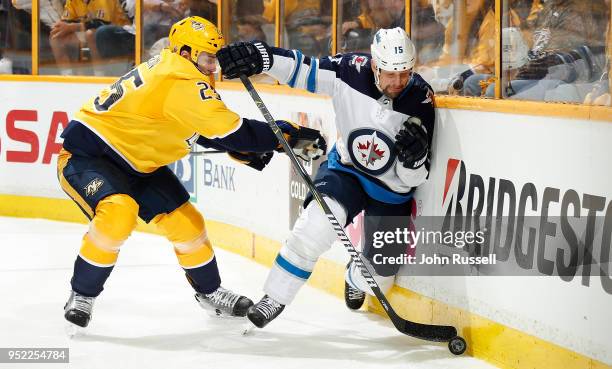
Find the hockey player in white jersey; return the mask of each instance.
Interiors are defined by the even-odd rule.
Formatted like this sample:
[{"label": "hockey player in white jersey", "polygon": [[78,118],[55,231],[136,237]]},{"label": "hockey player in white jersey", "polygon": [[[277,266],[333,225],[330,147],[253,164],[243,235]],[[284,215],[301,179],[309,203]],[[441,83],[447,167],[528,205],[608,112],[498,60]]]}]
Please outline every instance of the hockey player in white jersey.
[{"label": "hockey player in white jersey", "polygon": [[[313,181],[339,222],[348,225],[356,215],[365,209],[365,230],[366,240],[363,253],[376,273],[375,277],[383,292],[389,291],[400,265],[375,264],[376,254],[394,257],[406,252],[406,245],[387,245],[379,249],[372,246],[372,232],[384,229],[406,228],[411,209],[409,203],[415,188],[427,179],[429,166],[429,150],[433,134],[435,116],[432,89],[420,76],[412,71],[416,56],[415,48],[403,28],[380,29],[375,35],[371,45],[371,54],[357,53],[342,54],[319,59],[302,55],[300,51],[271,47],[260,41],[235,43],[222,48],[217,54],[224,75],[231,79],[243,74],[248,76],[264,72],[289,86],[331,96],[336,115],[335,122],[339,137]],[[265,296],[249,310],[247,316],[256,327],[262,328],[281,313],[286,305],[291,303],[301,286],[307,281],[320,255],[331,247],[336,238],[336,233],[321,208],[314,201],[309,193],[304,204],[305,209],[297,220],[291,233],[276,258],[264,286]],[[372,293],[357,267],[349,263],[345,277],[345,300],[349,308],[358,309],[364,301],[364,292]]]}]

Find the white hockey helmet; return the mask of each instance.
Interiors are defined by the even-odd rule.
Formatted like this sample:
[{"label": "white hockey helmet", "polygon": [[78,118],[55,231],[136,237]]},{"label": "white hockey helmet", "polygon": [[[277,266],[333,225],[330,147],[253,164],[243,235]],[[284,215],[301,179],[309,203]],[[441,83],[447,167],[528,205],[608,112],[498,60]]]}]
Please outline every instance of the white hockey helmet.
[{"label": "white hockey helmet", "polygon": [[416,48],[404,30],[399,27],[391,29],[381,29],[376,32],[371,45],[371,51],[372,59],[376,66],[375,79],[375,83],[378,89],[382,91],[380,84],[380,74],[381,70],[396,72],[406,71],[410,70],[414,67],[416,58]]},{"label": "white hockey helmet", "polygon": [[522,33],[519,28],[513,27],[508,27],[502,29],[502,69],[505,71],[519,68],[526,64],[528,60],[528,54],[529,48],[525,41]]},{"label": "white hockey helmet", "polygon": [[372,60],[376,63],[377,68],[387,71],[403,71],[412,69],[415,63],[416,57],[416,48],[404,30],[399,27],[391,29],[381,29],[376,32],[371,45]]}]

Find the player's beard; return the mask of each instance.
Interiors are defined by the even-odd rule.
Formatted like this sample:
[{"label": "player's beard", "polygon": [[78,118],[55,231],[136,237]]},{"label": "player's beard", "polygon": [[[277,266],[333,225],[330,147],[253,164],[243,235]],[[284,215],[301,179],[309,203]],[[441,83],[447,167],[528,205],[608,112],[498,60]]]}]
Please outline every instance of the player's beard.
[{"label": "player's beard", "polygon": [[383,93],[388,97],[392,99],[394,99],[398,97],[403,91],[405,89],[405,85],[404,88],[400,90],[393,91],[392,92],[390,87],[383,89]]},{"label": "player's beard", "polygon": [[411,75],[411,78],[409,78],[407,83],[399,90],[396,90],[392,91],[391,88],[393,86],[387,86],[387,87],[383,89],[383,93],[388,97],[392,99],[394,99],[401,95],[408,85],[409,84],[412,77]]}]

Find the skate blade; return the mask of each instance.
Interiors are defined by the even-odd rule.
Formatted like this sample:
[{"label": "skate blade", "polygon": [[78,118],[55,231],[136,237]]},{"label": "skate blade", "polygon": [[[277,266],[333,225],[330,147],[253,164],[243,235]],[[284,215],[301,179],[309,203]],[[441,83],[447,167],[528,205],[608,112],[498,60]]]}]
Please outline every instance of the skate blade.
[{"label": "skate blade", "polygon": [[66,322],[64,328],[65,332],[69,339],[73,339],[73,338],[85,335],[85,328],[81,327],[69,322]]},{"label": "skate blade", "polygon": [[226,322],[239,322],[244,320],[247,318],[244,316],[238,316],[230,315],[225,313],[221,313],[217,311],[213,311],[207,310],[205,309],[205,316],[212,320],[216,320]]},{"label": "skate blade", "polygon": [[255,331],[257,327],[250,322],[244,324],[242,332],[242,336],[246,336],[250,335]]},{"label": "skate blade", "polygon": [[246,319],[246,316],[235,316],[216,308],[209,306],[205,304],[200,304],[200,306],[204,311],[206,316],[210,318],[225,321],[240,321]]}]

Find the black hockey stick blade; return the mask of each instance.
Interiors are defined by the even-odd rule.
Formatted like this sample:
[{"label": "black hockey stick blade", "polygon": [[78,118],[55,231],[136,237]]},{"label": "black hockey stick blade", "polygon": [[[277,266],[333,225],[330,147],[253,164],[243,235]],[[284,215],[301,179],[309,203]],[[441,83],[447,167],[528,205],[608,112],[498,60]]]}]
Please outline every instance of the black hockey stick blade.
[{"label": "black hockey stick blade", "polygon": [[327,205],[318,191],[307,173],[296,157],[280,129],[259,95],[250,81],[245,75],[241,74],[240,78],[251,97],[266,120],[269,126],[277,137],[293,165],[304,181],[312,194],[314,199],[322,208],[332,225],[342,243],[350,254],[352,259],[359,265],[363,275],[389,317],[394,325],[401,333],[425,340],[440,342],[445,341],[449,341],[457,335],[456,329],[451,326],[445,326],[425,324],[412,322],[402,318],[395,312],[362,260],[362,256],[358,254],[342,227],[338,222],[328,205]]},{"label": "black hockey stick blade", "polygon": [[399,331],[407,335],[426,340],[438,342],[447,342],[457,336],[457,330],[454,326],[440,325],[432,325],[413,322],[409,321],[397,316],[397,321],[392,319],[394,325]]}]

